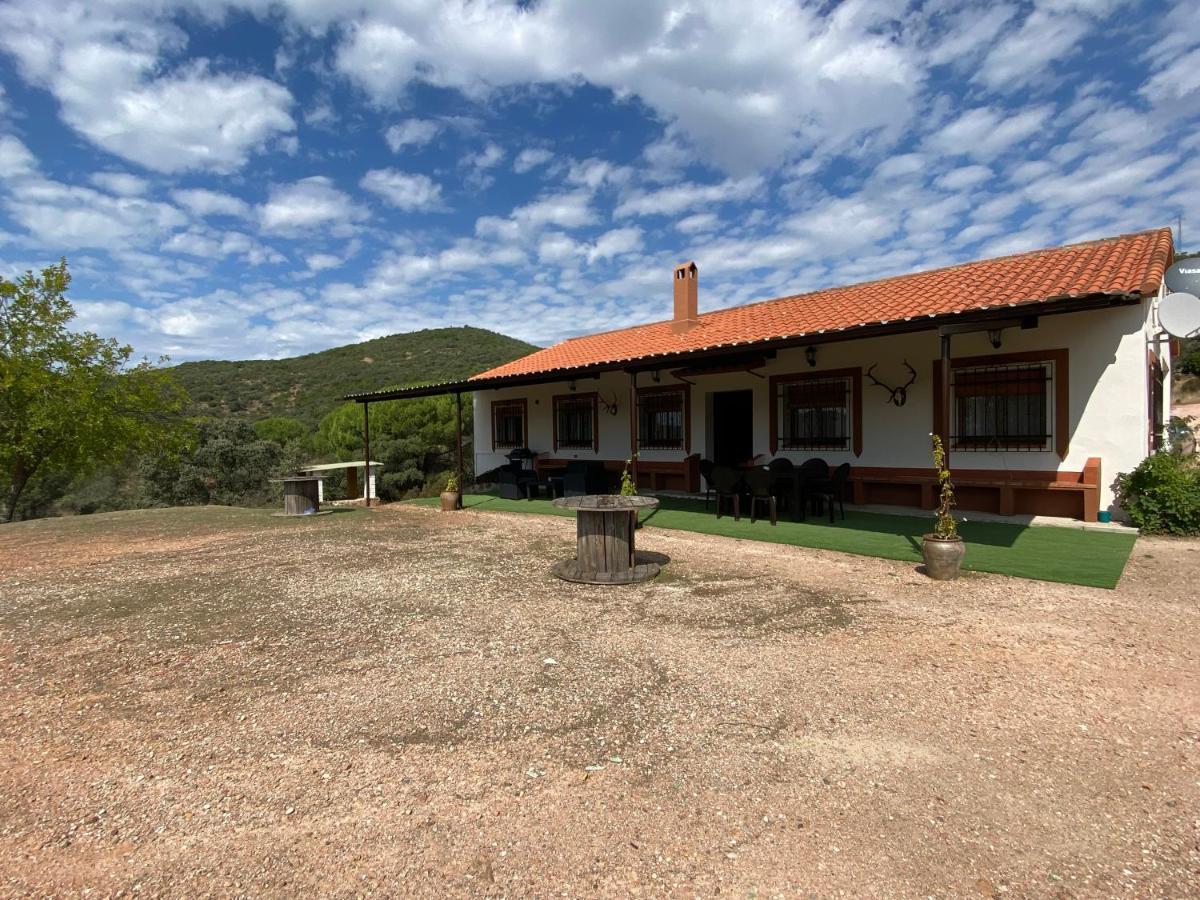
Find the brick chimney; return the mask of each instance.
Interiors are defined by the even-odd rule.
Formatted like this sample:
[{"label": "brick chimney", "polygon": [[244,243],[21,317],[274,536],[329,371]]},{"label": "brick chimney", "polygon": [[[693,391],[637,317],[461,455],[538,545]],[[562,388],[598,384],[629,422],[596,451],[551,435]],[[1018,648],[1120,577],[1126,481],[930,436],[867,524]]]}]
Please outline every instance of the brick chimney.
[{"label": "brick chimney", "polygon": [[674,313],[672,323],[672,331],[676,333],[686,332],[698,324],[698,270],[695,262],[688,262],[674,267]]}]

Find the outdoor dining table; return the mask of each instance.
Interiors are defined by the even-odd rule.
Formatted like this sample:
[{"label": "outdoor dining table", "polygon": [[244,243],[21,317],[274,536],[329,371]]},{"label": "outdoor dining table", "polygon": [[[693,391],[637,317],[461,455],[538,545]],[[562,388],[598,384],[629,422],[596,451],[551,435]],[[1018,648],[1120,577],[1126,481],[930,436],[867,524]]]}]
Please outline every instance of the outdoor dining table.
[{"label": "outdoor dining table", "polygon": [[774,482],[781,486],[776,496],[788,496],[792,504],[793,516],[804,518],[809,488],[828,482],[828,476],[805,476],[798,467],[780,471],[771,469],[770,465],[748,464],[739,467],[743,472],[753,469],[761,469],[770,471]]},{"label": "outdoor dining table", "polygon": [[556,498],[553,502],[555,507],[577,510],[577,555],[575,559],[558,562],[551,569],[561,579],[573,582],[596,584],[625,584],[645,581],[656,577],[660,571],[660,564],[638,560],[635,545],[637,516],[640,510],[658,507],[659,501],[655,498],[636,495],[582,495]]}]

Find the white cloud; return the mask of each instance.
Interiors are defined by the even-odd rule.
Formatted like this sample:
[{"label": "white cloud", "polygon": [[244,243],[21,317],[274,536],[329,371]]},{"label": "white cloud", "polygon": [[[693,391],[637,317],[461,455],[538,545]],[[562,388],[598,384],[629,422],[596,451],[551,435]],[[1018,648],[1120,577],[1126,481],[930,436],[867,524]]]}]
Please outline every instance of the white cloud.
[{"label": "white cloud", "polygon": [[582,246],[566,234],[555,232],[541,238],[538,248],[538,259],[542,264],[563,265],[583,252]]},{"label": "white cloud", "polygon": [[353,224],[365,218],[366,214],[349,196],[336,188],[327,176],[313,176],[290,184],[273,187],[266,203],[258,207],[258,217],[264,232],[288,236],[296,236],[320,227],[339,237],[353,231]]},{"label": "white cloud", "polygon": [[66,15],[53,5],[29,0],[14,0],[0,6],[0,45],[16,58],[21,75],[28,81],[50,91],[58,102],[63,121],[101,148],[156,171],[171,172],[200,169],[226,173],[238,169],[275,136],[295,129],[289,111],[293,99],[286,88],[259,75],[214,73],[206,59],[194,58],[173,71],[165,71],[163,55],[180,50],[187,41],[181,30],[140,10],[118,4],[77,5]]},{"label": "white cloud", "polygon": [[719,223],[719,217],[713,213],[696,213],[682,219],[675,223],[675,228],[686,234],[695,234],[709,232],[715,229]]},{"label": "white cloud", "polygon": [[[458,90],[479,99],[497,89],[529,83],[573,84],[583,79],[624,96],[638,96],[724,168],[745,172],[782,158],[797,147],[846,147],[868,133],[897,134],[912,114],[921,75],[904,47],[898,21],[883,7],[861,2],[837,5],[829,15],[790,0],[765,0],[751,5],[702,0],[675,11],[658,2],[627,3],[620,6],[554,0],[522,7],[498,0],[450,0],[418,9],[381,7],[345,28],[334,65],[380,104],[394,103],[417,81]],[[315,16],[310,7],[292,2],[297,15]]]},{"label": "white cloud", "polygon": [[33,173],[37,167],[36,159],[26,146],[18,139],[9,135],[0,135],[0,178],[5,179],[19,177]]},{"label": "white cloud", "polygon": [[308,269],[313,272],[318,272],[339,267],[343,264],[343,260],[337,255],[326,253],[316,253],[306,256],[305,261]]},{"label": "white cloud", "polygon": [[398,209],[409,211],[435,210],[443,208],[440,186],[427,176],[422,174],[409,174],[393,169],[369,170],[359,183],[362,188],[376,194]]},{"label": "white cloud", "polygon": [[554,158],[553,152],[543,148],[526,148],[519,153],[514,161],[513,170],[518,174],[523,174],[533,169],[546,164]]},{"label": "white cloud", "polygon": [[486,146],[476,153],[472,153],[463,157],[460,164],[469,170],[466,179],[467,183],[474,188],[481,191],[491,186],[495,179],[489,172],[501,163],[506,156],[505,149],[493,142],[489,142]]},{"label": "white cloud", "polygon": [[657,215],[674,215],[696,207],[734,201],[743,201],[758,195],[766,184],[759,175],[736,179],[727,179],[719,183],[709,184],[685,183],[650,191],[634,191],[623,197],[613,213],[617,217]]},{"label": "white cloud", "polygon": [[41,178],[30,178],[14,184],[5,204],[7,210],[38,242],[59,252],[71,248],[102,248],[119,251],[158,240],[163,235],[186,224],[186,218],[180,210],[168,204],[132,197],[117,197],[86,187],[72,186]]},{"label": "white cloud", "polygon": [[244,233],[232,231],[222,232],[201,227],[194,227],[184,231],[175,233],[160,246],[162,250],[169,253],[180,253],[206,259],[221,259],[231,256],[236,256],[252,265],[271,263],[277,264],[285,262],[286,258],[276,250],[255,240]]},{"label": "white cloud", "polygon": [[927,140],[931,148],[950,155],[969,155],[982,160],[991,160],[1018,144],[1038,134],[1053,114],[1053,106],[1039,105],[1011,114],[1000,108],[979,107],[966,111]]},{"label": "white cloud", "polygon": [[393,152],[399,153],[405,148],[411,146],[421,146],[427,144],[435,138],[441,129],[440,124],[432,120],[412,118],[392,125],[386,129],[384,136],[386,143]]},{"label": "white cloud", "polygon": [[989,167],[982,165],[969,165],[954,169],[939,176],[934,182],[937,187],[952,191],[959,191],[979,186],[992,178],[994,173]]},{"label": "white cloud", "polygon": [[589,264],[639,251],[643,245],[643,231],[637,227],[624,227],[610,230],[599,236],[593,244],[587,249],[587,259]]},{"label": "white cloud", "polygon": [[[1148,101],[1157,106],[1180,105],[1190,100],[1189,111],[1200,109],[1200,46],[1190,52],[1169,61],[1143,85],[1140,92]],[[1181,113],[1183,109],[1174,109],[1175,114]]]},{"label": "white cloud", "polygon": [[242,218],[249,218],[253,215],[250,205],[243,200],[231,194],[205,189],[186,189],[172,191],[171,196],[174,201],[198,217],[227,216]]},{"label": "white cloud", "polygon": [[149,189],[149,183],[146,179],[123,172],[98,172],[91,175],[90,179],[94,185],[110,193],[121,196],[140,196],[146,194]]},{"label": "white cloud", "polygon": [[1023,21],[1019,27],[1008,32],[987,54],[975,78],[994,90],[1014,90],[1035,81],[1045,81],[1047,68],[1053,63],[1061,63],[1075,53],[1091,26],[1088,17],[1071,8],[1078,5],[1045,3],[1043,8],[1035,8]]}]

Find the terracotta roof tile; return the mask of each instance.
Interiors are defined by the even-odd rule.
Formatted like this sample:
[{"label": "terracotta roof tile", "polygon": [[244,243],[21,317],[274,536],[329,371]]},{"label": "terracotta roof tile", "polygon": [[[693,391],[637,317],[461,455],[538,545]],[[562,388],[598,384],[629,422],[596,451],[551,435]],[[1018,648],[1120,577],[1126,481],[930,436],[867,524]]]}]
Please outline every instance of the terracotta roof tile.
[{"label": "terracotta roof tile", "polygon": [[[474,379],[531,374],[646,359],[650,357],[831,332],[910,319],[1097,295],[1148,296],[1156,293],[1172,254],[1171,230],[1167,228],[1065,246],[781,298],[701,314],[698,325],[680,335],[672,332],[670,320],[570,339],[478,375]],[[664,305],[669,305],[669,292],[664,291]]]}]

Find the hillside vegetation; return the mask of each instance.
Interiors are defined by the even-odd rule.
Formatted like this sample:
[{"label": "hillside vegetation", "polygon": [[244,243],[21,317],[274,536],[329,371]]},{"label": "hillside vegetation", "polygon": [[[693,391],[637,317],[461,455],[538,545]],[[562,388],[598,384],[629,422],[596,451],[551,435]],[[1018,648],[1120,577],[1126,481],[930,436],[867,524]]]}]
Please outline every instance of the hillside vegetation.
[{"label": "hillside vegetation", "polygon": [[531,344],[483,329],[464,327],[425,330],[393,335],[292,358],[275,360],[185,362],[170,369],[191,396],[194,414],[254,420],[278,416],[295,418],[312,427],[340,403],[340,398],[349,393],[427,382],[437,382],[464,378],[537,350]]}]

